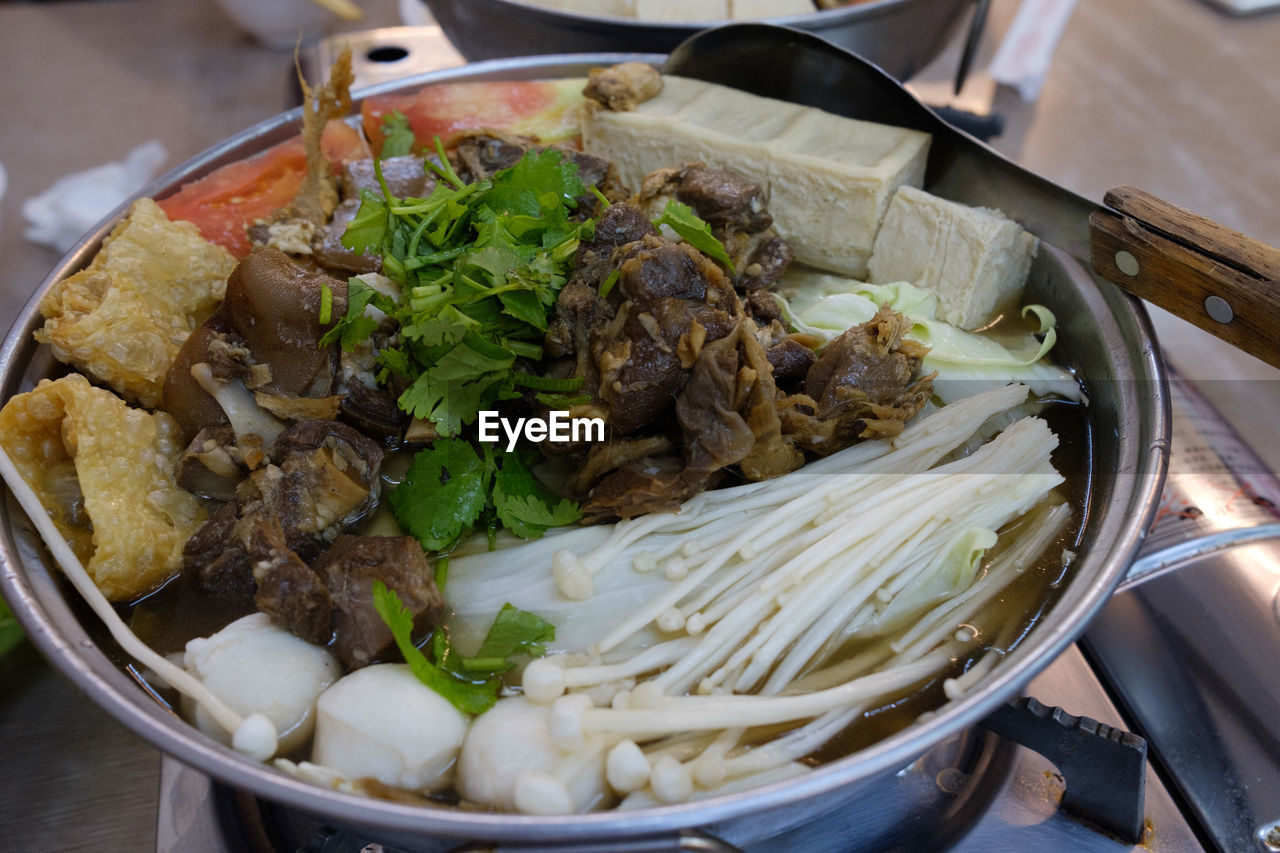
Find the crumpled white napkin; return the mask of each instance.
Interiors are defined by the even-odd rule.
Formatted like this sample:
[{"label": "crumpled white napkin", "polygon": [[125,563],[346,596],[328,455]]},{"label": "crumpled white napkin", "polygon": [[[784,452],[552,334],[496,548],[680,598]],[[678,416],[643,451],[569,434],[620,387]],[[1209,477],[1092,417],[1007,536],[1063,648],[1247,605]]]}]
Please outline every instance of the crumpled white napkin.
[{"label": "crumpled white napkin", "polygon": [[1035,101],[1038,97],[1048,71],[1055,50],[1076,4],[1076,0],[1022,0],[1006,34],[988,68],[989,75],[998,82],[1015,88],[1024,101]]},{"label": "crumpled white napkin", "polygon": [[160,141],[152,140],[135,147],[122,162],[112,162],[61,177],[47,190],[24,201],[21,211],[28,225],[23,234],[28,240],[51,247],[60,252],[66,252],[95,224],[123,201],[152,179],[169,156]]}]

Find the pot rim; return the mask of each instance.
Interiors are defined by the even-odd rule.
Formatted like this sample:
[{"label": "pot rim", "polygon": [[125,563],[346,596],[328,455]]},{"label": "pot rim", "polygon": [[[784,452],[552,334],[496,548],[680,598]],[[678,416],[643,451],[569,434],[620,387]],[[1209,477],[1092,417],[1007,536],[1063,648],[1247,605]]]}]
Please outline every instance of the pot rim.
[{"label": "pot rim", "polygon": [[[1112,476],[1133,480],[1123,508],[1111,508],[1089,534],[1105,544],[1103,552],[1091,555],[1102,566],[1093,577],[1071,582],[1028,639],[1002,660],[973,692],[871,746],[827,764],[802,777],[688,803],[632,811],[549,817],[439,809],[367,798],[323,788],[295,778],[219,744],[152,700],[91,641],[59,591],[56,573],[41,557],[21,510],[9,494],[0,531],[0,589],[34,643],[51,663],[113,716],[156,747],[234,787],[292,807],[350,823],[397,831],[500,842],[581,842],[594,839],[655,837],[797,803],[905,766],[935,743],[979,722],[1070,646],[1111,594],[1143,540],[1163,485],[1169,430],[1167,382],[1149,319],[1139,301],[1111,287],[1094,286],[1085,294],[1104,331],[1123,341],[1134,337],[1141,345],[1129,361],[1131,386],[1151,389],[1146,395],[1126,391],[1144,419],[1133,429],[1118,430],[1122,467]],[[0,390],[6,399],[30,386],[24,381],[39,350],[31,335],[39,324],[38,299],[56,281],[86,265],[104,237],[137,197],[151,197],[293,135],[302,120],[300,107],[263,121],[213,146],[149,184],[98,224],[55,266],[23,308],[0,347]],[[353,106],[371,95],[416,88],[428,83],[576,75],[594,66],[632,60],[662,63],[662,55],[608,53],[531,57],[485,61],[381,84],[353,93]],[[55,362],[36,365],[44,373]]]}]

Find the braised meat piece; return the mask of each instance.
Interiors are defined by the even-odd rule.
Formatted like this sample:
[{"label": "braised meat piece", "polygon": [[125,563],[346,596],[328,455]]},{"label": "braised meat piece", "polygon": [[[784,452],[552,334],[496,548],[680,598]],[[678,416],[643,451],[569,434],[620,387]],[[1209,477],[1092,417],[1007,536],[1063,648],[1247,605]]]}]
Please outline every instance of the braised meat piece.
[{"label": "braised meat piece", "polygon": [[[423,158],[417,155],[406,155],[381,159],[380,167],[390,193],[398,198],[424,198],[430,195],[436,184],[435,176],[426,171]],[[361,190],[367,190],[380,197],[384,194],[375,172],[373,159],[348,161],[344,163],[341,183],[342,199],[359,201]]]},{"label": "braised meat piece", "polygon": [[774,383],[785,383],[805,377],[817,358],[813,350],[794,340],[785,339],[766,350],[766,357],[773,369]]},{"label": "braised meat piece", "polygon": [[227,504],[193,535],[184,551],[183,572],[207,591],[236,598],[253,589],[251,536],[260,534],[262,525],[273,525],[281,531],[284,546],[304,562],[318,556],[328,544],[363,518],[373,509],[379,497],[382,450],[378,444],[345,424],[331,421],[303,421],[282,433],[270,451],[274,463],[257,468],[237,487],[235,500]]},{"label": "braised meat piece", "polygon": [[577,493],[585,494],[604,475],[619,468],[652,457],[658,457],[671,454],[675,448],[673,441],[662,434],[635,438],[620,438],[590,445],[583,463],[572,476],[571,485]]},{"label": "braised meat piece", "polygon": [[788,244],[778,236],[765,236],[756,242],[751,254],[738,279],[737,286],[745,295],[744,299],[749,314],[758,324],[765,325],[781,318],[781,311],[770,291],[794,259],[794,253]]},{"label": "braised meat piece", "polygon": [[805,376],[804,391],[817,403],[819,415],[826,417],[855,397],[870,403],[884,405],[893,405],[910,385],[927,350],[911,341],[904,341],[903,337],[911,324],[903,315],[882,308],[871,321],[851,328],[829,343]]},{"label": "braised meat piece", "polygon": [[636,62],[627,62],[604,68],[592,68],[589,73],[588,83],[583,93],[585,97],[613,111],[632,111],[638,104],[648,100],[660,93],[662,89],[662,79],[656,69],[646,63]]},{"label": "braised meat piece", "polygon": [[216,312],[186,340],[165,378],[163,406],[191,436],[204,428],[229,422],[221,407],[191,374],[193,365],[213,363],[239,351],[243,370],[265,365],[269,379],[261,387],[280,396],[323,397],[331,395],[338,361],[338,348],[318,343],[329,327],[318,320],[325,288],[330,293],[332,318],[341,317],[346,311],[347,283],[304,266],[279,251],[268,248],[251,253],[235,267],[228,281],[225,300]]},{"label": "braised meat piece", "polygon": [[597,289],[615,268],[614,255],[616,250],[650,235],[657,236],[659,232],[640,210],[628,204],[614,204],[605,210],[597,220],[592,240],[581,242],[575,256],[574,271],[570,283],[581,282]]},{"label": "braised meat piece", "polygon": [[676,413],[684,435],[684,455],[687,467],[692,472],[710,472],[739,462],[749,453],[754,443],[754,436],[744,417],[738,411],[744,400],[749,386],[757,379],[753,372],[745,376],[739,369],[738,343],[741,333],[740,325],[729,335],[706,345],[701,350],[686,386],[676,402]]},{"label": "braised meat piece", "polygon": [[258,585],[253,600],[259,610],[268,614],[278,624],[300,638],[316,644],[326,644],[330,637],[331,596],[321,578],[287,546],[283,532],[276,520],[251,517],[237,525],[237,533],[250,559],[253,577]]},{"label": "braised meat piece", "polygon": [[433,580],[431,566],[422,549],[411,536],[366,537],[346,535],[339,538],[313,565],[332,597],[333,649],[346,669],[350,671],[386,657],[394,641],[392,634],[373,606],[373,581],[380,580],[395,593],[413,616],[415,637],[420,637],[440,623],[445,613],[444,601]]},{"label": "braised meat piece", "polygon": [[183,574],[186,581],[226,601],[246,605],[252,604],[256,588],[247,551],[234,540],[233,532],[239,519],[239,505],[233,501],[224,505],[189,538],[183,549]]},{"label": "braised meat piece", "polygon": [[463,177],[471,182],[482,180],[501,170],[512,167],[522,159],[526,152],[535,147],[535,139],[485,130],[466,133],[457,138],[455,151],[457,158],[461,161]]},{"label": "braised meat piece", "polygon": [[910,328],[910,321],[902,315],[883,307],[869,322],[851,328],[828,344],[806,375],[803,395],[794,395],[782,404],[783,431],[801,446],[825,455],[861,439],[888,437],[900,433],[905,423],[921,410],[932,394],[933,373],[916,379],[927,347],[903,337]]},{"label": "braised meat piece", "polygon": [[[765,192],[759,185],[730,170],[710,168],[700,163],[691,163],[683,166],[659,169],[647,175],[635,201],[645,215],[656,218],[662,214],[669,202],[674,200],[687,205],[711,226],[712,233],[723,245],[733,265],[736,287],[747,296],[759,289],[771,289],[794,257],[791,249],[772,227],[773,217],[767,210]],[[777,309],[770,301],[757,298],[750,307],[752,316],[765,323],[777,316]]]},{"label": "braised meat piece", "polygon": [[706,167],[688,167],[676,172],[675,197],[692,208],[697,215],[713,227],[754,232],[762,231],[773,224],[773,217],[766,209],[763,189],[759,185],[733,171]]},{"label": "braised meat piece", "polygon": [[361,203],[354,199],[346,199],[338,205],[330,222],[314,236],[312,243],[312,254],[317,263],[324,268],[353,274],[381,271],[381,258],[370,251],[359,254],[344,246],[341,241],[348,226],[358,212]]},{"label": "braised meat piece", "polygon": [[687,380],[691,354],[704,343],[723,337],[733,329],[739,310],[735,294],[717,266],[687,244],[673,244],[652,236],[638,243],[621,265],[617,288],[626,298],[615,318],[592,345],[599,377],[598,396],[606,411],[605,421],[620,434],[632,433],[667,411]]},{"label": "braised meat piece", "polygon": [[384,441],[390,441],[402,435],[409,418],[399,407],[394,396],[383,389],[369,386],[359,382],[350,382],[344,385],[340,406],[341,418],[366,434]]},{"label": "braised meat piece", "polygon": [[280,523],[293,547],[301,553],[309,547],[292,544],[300,538],[319,543],[330,542],[367,515],[379,499],[382,450],[378,444],[346,424],[334,421],[302,421],[281,434],[272,448],[272,458],[278,460],[279,477],[272,473],[254,474],[237,497],[251,507],[255,490]]},{"label": "braised meat piece", "polygon": [[589,522],[631,518],[654,512],[675,512],[685,500],[714,485],[718,475],[697,474],[689,472],[680,457],[659,457],[644,460],[621,467],[600,481],[582,507],[584,519]]},{"label": "braised meat piece", "polygon": [[735,463],[746,478],[753,480],[767,479],[800,467],[804,459],[790,441],[783,438],[775,406],[777,395],[771,366],[759,341],[757,331],[749,319],[744,319],[730,335],[706,346],[700,353],[689,383],[677,401],[676,411],[684,436],[684,455],[689,471],[710,473]]}]

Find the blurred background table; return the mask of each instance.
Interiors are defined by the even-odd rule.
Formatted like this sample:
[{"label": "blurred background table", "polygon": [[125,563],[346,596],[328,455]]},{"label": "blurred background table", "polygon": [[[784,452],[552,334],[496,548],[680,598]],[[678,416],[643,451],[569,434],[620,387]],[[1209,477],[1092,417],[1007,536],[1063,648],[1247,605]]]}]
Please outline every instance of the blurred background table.
[{"label": "blurred background table", "polygon": [[[1030,169],[1094,200],[1115,184],[1131,183],[1275,246],[1280,239],[1280,13],[1246,19],[1228,18],[1196,0],[1079,0],[1038,102],[1024,104],[1012,90],[998,90],[993,107],[1006,118],[1006,131],[992,145]],[[6,328],[59,256],[24,240],[20,204],[65,173],[120,159],[142,140],[161,139],[173,165],[291,104],[290,54],[261,47],[236,29],[210,1],[186,0],[116,0],[109,2],[13,3],[0,0],[1,160],[8,173],[8,189],[0,206],[0,326]],[[159,753],[95,708],[25,645],[0,661],[0,844],[10,850],[140,850],[154,847]],[[1219,405],[1273,467],[1280,471],[1280,444],[1268,440],[1280,418],[1280,372],[1231,350],[1180,321],[1158,313],[1155,321],[1168,358]],[[994,0],[982,54],[988,59],[1017,6],[1016,0]],[[394,0],[360,0],[367,16],[361,27],[399,24]],[[918,79],[949,79],[958,57],[956,44]]]}]

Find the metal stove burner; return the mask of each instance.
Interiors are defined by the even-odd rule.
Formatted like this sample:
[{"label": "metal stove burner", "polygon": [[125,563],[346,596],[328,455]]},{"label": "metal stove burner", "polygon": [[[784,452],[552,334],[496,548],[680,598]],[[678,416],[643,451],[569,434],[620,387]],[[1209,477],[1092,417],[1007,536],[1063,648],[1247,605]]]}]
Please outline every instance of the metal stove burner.
[{"label": "metal stove burner", "polygon": [[[843,810],[832,817],[765,841],[747,850],[848,851],[953,851],[957,853],[1056,850],[1105,853],[1133,850],[1148,852],[1204,850],[1154,770],[1146,769],[1145,833],[1140,846],[1128,845],[1077,822],[1058,808],[1064,793],[1063,775],[1043,756],[978,729],[939,745],[899,774],[891,784],[868,793],[865,808]],[[162,768],[157,853],[222,853],[226,851],[333,853],[357,853],[380,848],[363,835],[324,824],[320,819],[232,791],[167,757]],[[1073,646],[1031,684],[1028,691],[1042,701],[1120,728],[1126,725],[1080,652]],[[454,839],[381,849],[390,853],[422,853],[474,849]],[[736,849],[723,841],[691,832],[681,845],[685,850],[728,851]],[[629,853],[646,849],[628,844]]]}]

